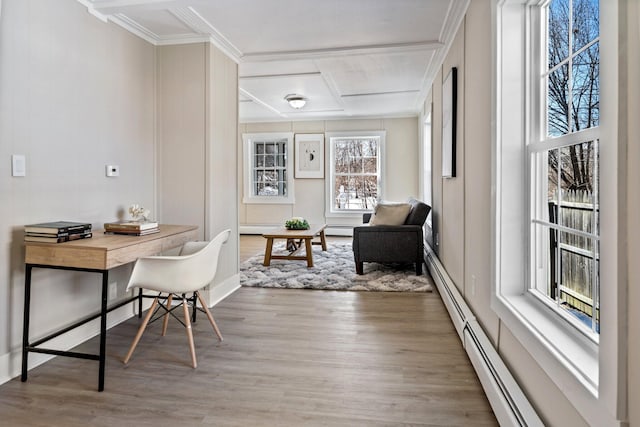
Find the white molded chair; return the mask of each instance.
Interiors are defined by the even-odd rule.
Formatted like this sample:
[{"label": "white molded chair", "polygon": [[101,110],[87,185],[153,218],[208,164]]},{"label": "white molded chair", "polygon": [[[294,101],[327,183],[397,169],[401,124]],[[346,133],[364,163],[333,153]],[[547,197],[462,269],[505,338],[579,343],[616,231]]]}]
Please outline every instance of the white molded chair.
[{"label": "white molded chair", "polygon": [[[142,288],[158,292],[139,329],[124,360],[125,365],[129,361],[144,331],[155,313],[162,308],[164,312],[162,335],[165,335],[170,313],[181,305],[184,310],[184,325],[187,333],[193,368],[197,366],[188,302],[193,301],[194,314],[199,300],[218,338],[222,342],[222,336],[208,308],[199,291],[213,281],[216,273],[221,246],[227,241],[231,231],[227,229],[219,234],[209,242],[188,242],[184,244],[178,256],[152,256],[138,259],[133,269],[128,285],[127,290],[134,288]],[[182,300],[180,305],[173,307],[172,303],[174,296]],[[189,293],[193,293],[192,299],[185,296]],[[163,297],[161,293],[167,293],[168,297]]]}]

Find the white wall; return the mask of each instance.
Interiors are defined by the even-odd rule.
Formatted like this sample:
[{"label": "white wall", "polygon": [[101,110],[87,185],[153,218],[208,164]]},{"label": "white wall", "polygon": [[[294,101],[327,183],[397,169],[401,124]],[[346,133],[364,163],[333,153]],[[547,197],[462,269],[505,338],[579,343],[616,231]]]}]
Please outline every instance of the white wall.
[{"label": "white wall", "polygon": [[[341,120],[267,123],[246,123],[240,125],[238,144],[238,164],[239,176],[238,191],[241,195],[243,190],[242,133],[274,132],[319,133],[342,131],[386,130],[386,178],[385,183],[386,189],[385,200],[405,201],[410,195],[419,199],[418,172],[419,159],[418,140],[418,117],[406,118],[357,120]],[[361,215],[349,220],[330,218],[325,218],[325,179],[295,179],[295,204],[240,204],[240,226],[280,225],[293,216],[301,216],[312,222],[325,222],[330,225],[339,225],[352,226],[361,223]],[[327,152],[324,159],[328,159]]]}]

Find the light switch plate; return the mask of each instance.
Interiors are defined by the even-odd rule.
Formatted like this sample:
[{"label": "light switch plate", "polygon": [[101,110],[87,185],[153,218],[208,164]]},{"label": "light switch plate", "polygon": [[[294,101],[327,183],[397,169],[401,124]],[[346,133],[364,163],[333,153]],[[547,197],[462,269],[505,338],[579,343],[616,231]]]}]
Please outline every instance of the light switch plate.
[{"label": "light switch plate", "polygon": [[26,159],[25,155],[12,155],[12,177],[22,177],[26,176]]}]

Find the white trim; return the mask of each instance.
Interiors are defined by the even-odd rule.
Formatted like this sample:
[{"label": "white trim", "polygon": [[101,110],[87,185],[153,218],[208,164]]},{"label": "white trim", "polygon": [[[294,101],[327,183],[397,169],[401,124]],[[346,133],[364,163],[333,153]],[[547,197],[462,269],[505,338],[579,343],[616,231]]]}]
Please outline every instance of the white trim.
[{"label": "white trim", "polygon": [[484,331],[450,277],[428,243],[425,242],[426,265],[436,285],[455,328],[461,340],[499,423],[501,426],[528,427],[543,427],[543,423],[517,382],[486,335]]},{"label": "white trim", "polygon": [[213,307],[238,290],[241,286],[239,273],[235,274],[212,287],[210,285],[204,289],[203,298],[207,303],[209,307]]},{"label": "white trim", "polygon": [[386,142],[386,130],[372,130],[370,131],[347,131],[325,132],[325,186],[326,190],[325,217],[329,218],[336,217],[352,218],[355,216],[360,216],[366,212],[371,212],[371,210],[343,210],[337,211],[333,209],[333,167],[335,162],[334,157],[335,153],[332,149],[332,138],[338,138],[375,137],[379,138],[378,157],[378,165],[379,169],[378,176],[378,185],[379,189],[378,198],[380,200],[384,199],[385,192],[386,170],[386,152],[385,148]]},{"label": "white trim", "polygon": [[[526,243],[529,232],[529,184],[526,171],[530,170],[526,142],[537,133],[535,117],[538,106],[531,103],[537,91],[529,89],[532,43],[525,29],[538,24],[530,19],[541,19],[532,7],[540,6],[539,2],[524,4],[522,0],[497,0],[492,3],[493,86],[496,90],[492,94],[492,239],[492,290],[491,307],[499,317],[501,326],[508,329],[580,415],[593,426],[619,426],[625,414],[617,408],[615,402],[624,401],[624,360],[619,355],[624,345],[619,342],[619,329],[624,309],[615,303],[618,283],[616,265],[617,236],[615,232],[605,232],[604,227],[616,230],[617,204],[601,202],[608,210],[601,217],[601,274],[612,286],[601,288],[603,302],[600,343],[599,347],[567,322],[553,322],[559,316],[527,292],[529,249]],[[607,78],[615,80],[617,24],[613,12],[608,21],[601,15],[601,34],[609,34],[612,38],[607,47],[602,36],[601,76],[611,73]],[[601,155],[601,170],[609,170],[612,177],[616,175],[615,158]],[[603,190],[607,188],[612,198],[617,193],[615,182],[603,173],[600,177]],[[606,92],[607,80],[601,77],[602,103],[615,103],[617,94]],[[609,117],[614,128],[617,115],[603,106],[601,126]],[[610,155],[616,151],[617,142],[614,134],[609,140]]]},{"label": "white trim", "polygon": [[388,44],[381,44],[353,47],[353,46],[289,51],[259,52],[248,52],[242,55],[242,61],[258,62],[271,61],[294,60],[312,59],[358,55],[364,55],[407,52],[436,50],[443,47],[442,42],[429,40],[413,42]]},{"label": "white trim", "polygon": [[[246,133],[242,134],[243,144],[243,162],[244,166],[243,173],[243,186],[244,190],[242,203],[249,204],[295,204],[294,173],[293,163],[294,157],[294,132],[267,132],[265,133]],[[280,140],[286,139],[287,150],[286,153],[287,158],[286,171],[287,178],[286,182],[287,186],[287,196],[263,196],[253,195],[252,187],[253,181],[252,173],[253,169],[253,148],[255,142]]]}]

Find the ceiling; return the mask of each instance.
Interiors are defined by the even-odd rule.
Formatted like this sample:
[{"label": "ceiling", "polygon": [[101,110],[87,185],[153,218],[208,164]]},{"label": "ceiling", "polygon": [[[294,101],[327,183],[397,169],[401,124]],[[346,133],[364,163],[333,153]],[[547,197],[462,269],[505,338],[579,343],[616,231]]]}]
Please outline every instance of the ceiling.
[{"label": "ceiling", "polygon": [[[278,121],[342,118],[415,116],[419,113],[427,91],[436,75],[466,10],[469,0],[78,0],[99,18],[119,25],[155,45],[185,44],[207,41],[213,43],[239,64],[239,122]],[[298,110],[291,108],[284,99],[287,94],[301,95],[307,99],[306,105]]]}]

